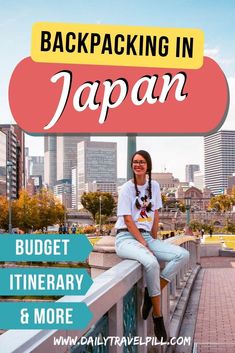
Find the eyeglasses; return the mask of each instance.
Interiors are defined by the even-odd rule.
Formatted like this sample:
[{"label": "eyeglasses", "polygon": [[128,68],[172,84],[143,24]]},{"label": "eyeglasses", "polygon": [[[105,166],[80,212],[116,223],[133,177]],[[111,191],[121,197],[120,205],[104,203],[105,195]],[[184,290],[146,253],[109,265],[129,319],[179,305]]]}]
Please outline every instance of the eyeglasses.
[{"label": "eyeglasses", "polygon": [[142,160],[134,160],[133,163],[133,165],[138,165],[142,166],[146,164],[146,161]]}]

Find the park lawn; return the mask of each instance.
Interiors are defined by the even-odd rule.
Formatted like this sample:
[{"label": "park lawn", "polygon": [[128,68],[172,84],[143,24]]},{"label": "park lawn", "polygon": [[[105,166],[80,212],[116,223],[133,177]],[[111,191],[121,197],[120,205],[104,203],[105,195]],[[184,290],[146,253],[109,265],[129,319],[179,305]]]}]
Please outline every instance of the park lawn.
[{"label": "park lawn", "polygon": [[224,242],[224,244],[226,247],[235,249],[235,235],[220,235],[216,234],[211,237],[208,235],[205,237],[204,244],[218,244],[222,242]]},{"label": "park lawn", "polygon": [[92,238],[88,237],[89,240],[93,247],[96,243],[97,242],[102,238],[100,237],[96,237]]}]

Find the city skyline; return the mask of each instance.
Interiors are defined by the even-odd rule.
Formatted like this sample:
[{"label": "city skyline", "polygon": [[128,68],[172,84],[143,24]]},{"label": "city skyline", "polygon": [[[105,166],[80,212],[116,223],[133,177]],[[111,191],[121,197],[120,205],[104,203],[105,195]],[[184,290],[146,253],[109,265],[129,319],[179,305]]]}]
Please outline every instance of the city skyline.
[{"label": "city skyline", "polygon": [[[31,3],[27,1],[6,3],[2,2],[0,18],[1,31],[0,36],[2,46],[0,72],[1,81],[0,102],[0,123],[14,123],[8,104],[7,92],[9,80],[15,66],[25,57],[30,55],[30,41],[32,24],[38,21],[82,23],[93,23],[148,26],[176,27],[198,28],[203,30],[205,35],[205,55],[212,57],[221,67],[227,78],[230,89],[230,105],[228,115],[221,129],[226,130],[235,130],[235,56],[234,21],[235,7],[231,0],[225,3],[220,0],[215,3],[211,1],[204,2],[200,1],[176,1],[172,4],[165,3],[158,1],[148,1],[144,4],[139,1],[132,1],[126,2],[121,0],[117,3],[101,0],[98,7],[93,0],[88,3],[84,1],[71,1],[59,4],[53,0],[47,2],[43,0],[39,3]],[[186,164],[200,164],[200,170],[204,170],[203,143],[203,137],[196,136],[188,137],[164,136],[148,137],[137,137],[137,149],[147,149],[153,157],[153,172],[159,172],[168,171],[184,181],[184,169]],[[126,177],[126,151],[127,141],[126,137],[97,136],[90,139],[94,141],[117,142],[118,177]],[[30,156],[43,155],[43,137],[34,137],[26,136],[26,144],[29,148]]]},{"label": "city skyline", "polygon": [[206,184],[214,194],[218,194],[223,193],[228,186],[228,177],[233,175],[235,172],[235,131],[228,131],[219,131],[212,135],[206,137],[204,142],[205,150],[205,182]]}]

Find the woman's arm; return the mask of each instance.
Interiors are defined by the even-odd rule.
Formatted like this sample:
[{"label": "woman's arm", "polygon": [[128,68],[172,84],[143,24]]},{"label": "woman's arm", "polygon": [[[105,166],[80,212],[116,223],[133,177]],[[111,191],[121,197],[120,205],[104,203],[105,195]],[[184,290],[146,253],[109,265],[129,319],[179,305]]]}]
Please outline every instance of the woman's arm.
[{"label": "woman's arm", "polygon": [[124,215],[124,221],[127,227],[129,232],[135,237],[137,241],[139,241],[142,245],[147,246],[147,244],[141,233],[138,229],[133,220],[132,216],[130,215]]},{"label": "woman's arm", "polygon": [[157,239],[158,233],[159,216],[158,210],[155,210],[154,213],[154,219],[151,231],[151,234],[154,239]]}]

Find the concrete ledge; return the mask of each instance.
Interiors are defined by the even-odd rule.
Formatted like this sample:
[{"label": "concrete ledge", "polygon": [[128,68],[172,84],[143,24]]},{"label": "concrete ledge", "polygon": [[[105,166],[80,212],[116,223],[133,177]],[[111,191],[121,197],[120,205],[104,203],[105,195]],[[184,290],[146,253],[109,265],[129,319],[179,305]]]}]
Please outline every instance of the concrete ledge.
[{"label": "concrete ledge", "polygon": [[219,252],[219,256],[224,257],[235,257],[235,252],[234,250],[226,249],[220,249]]},{"label": "concrete ledge", "polygon": [[114,253],[115,253],[115,237],[113,236],[104,236],[94,245],[93,252]]},{"label": "concrete ledge", "polygon": [[89,257],[89,265],[92,267],[102,268],[105,270],[110,268],[119,263],[123,260],[114,253],[108,253],[92,252]]},{"label": "concrete ledge", "polygon": [[95,245],[93,251],[90,253],[88,261],[89,265],[91,268],[91,278],[95,278],[110,268],[120,263],[123,259],[117,256],[115,249],[115,237],[111,236],[103,236]]},{"label": "concrete ledge", "polygon": [[123,261],[123,260],[114,253],[96,252],[93,251],[89,256],[89,264],[91,268],[91,278],[95,278],[101,274],[105,271]]},{"label": "concrete ledge", "polygon": [[215,257],[219,256],[219,251],[221,248],[221,244],[219,243],[215,244],[201,244],[200,247],[200,256],[203,257]]}]

